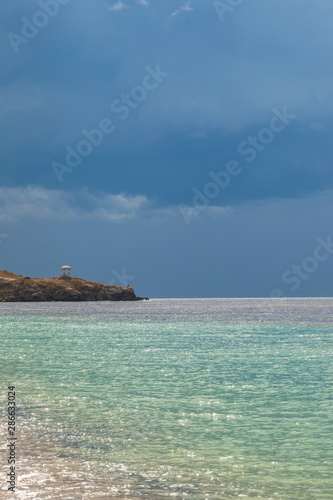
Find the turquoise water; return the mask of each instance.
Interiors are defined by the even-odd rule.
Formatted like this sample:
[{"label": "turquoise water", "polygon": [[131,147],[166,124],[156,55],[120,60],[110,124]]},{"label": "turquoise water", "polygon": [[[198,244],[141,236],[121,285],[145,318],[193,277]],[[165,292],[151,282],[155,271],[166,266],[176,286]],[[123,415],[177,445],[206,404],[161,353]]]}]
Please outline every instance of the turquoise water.
[{"label": "turquoise water", "polygon": [[18,498],[59,498],[196,499],[252,498],[273,499],[333,499],[332,462],[333,439],[332,356],[333,299],[156,299],[148,302],[128,303],[84,303],[0,304],[2,360],[0,371],[2,386],[1,402],[4,409],[7,385],[16,385],[19,430],[17,446],[19,459]]}]

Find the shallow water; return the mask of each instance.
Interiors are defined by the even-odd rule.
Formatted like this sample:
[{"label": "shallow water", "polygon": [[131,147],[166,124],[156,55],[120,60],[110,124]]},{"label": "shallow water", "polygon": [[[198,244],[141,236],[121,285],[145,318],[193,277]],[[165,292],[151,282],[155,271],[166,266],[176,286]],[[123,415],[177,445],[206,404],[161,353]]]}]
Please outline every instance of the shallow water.
[{"label": "shallow water", "polygon": [[[331,463],[333,406],[331,400],[333,299],[157,299],[147,302],[0,304],[2,407],[6,404],[6,385],[16,385],[19,431],[17,444],[19,473],[16,498],[96,499],[101,498],[193,499],[254,498],[272,499],[333,499],[333,488]],[[3,498],[12,498],[13,494],[5,493],[6,456],[3,452]],[[1,442],[6,443],[6,429],[2,426]]]}]

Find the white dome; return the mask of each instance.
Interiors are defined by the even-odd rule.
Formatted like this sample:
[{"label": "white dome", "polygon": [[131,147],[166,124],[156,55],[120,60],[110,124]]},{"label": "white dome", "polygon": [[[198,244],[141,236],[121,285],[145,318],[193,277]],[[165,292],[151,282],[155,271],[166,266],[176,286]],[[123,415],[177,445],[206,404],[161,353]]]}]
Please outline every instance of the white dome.
[{"label": "white dome", "polygon": [[66,265],[61,267],[62,270],[67,269],[71,269],[71,267]]}]

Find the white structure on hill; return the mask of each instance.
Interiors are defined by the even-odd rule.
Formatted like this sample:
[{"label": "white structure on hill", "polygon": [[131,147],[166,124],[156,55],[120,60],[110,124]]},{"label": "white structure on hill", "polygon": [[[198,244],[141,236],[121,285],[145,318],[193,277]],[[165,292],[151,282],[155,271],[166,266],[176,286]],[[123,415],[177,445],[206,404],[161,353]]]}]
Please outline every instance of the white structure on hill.
[{"label": "white structure on hill", "polygon": [[66,265],[61,267],[61,277],[71,277],[72,275],[72,270],[70,266]]}]

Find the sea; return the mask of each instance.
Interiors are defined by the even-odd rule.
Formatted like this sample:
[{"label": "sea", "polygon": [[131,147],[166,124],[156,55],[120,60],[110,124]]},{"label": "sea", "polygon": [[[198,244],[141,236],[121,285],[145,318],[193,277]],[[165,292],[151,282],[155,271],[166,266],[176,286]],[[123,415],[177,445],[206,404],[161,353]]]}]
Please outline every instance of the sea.
[{"label": "sea", "polygon": [[[333,475],[332,471],[333,427],[332,375],[333,369],[333,298],[302,298],[254,299],[155,299],[137,302],[0,303],[1,387],[1,443],[1,499],[40,499],[221,500],[231,498],[277,500],[333,500]],[[8,392],[15,392],[15,492],[8,491],[10,441],[8,434]]]}]

